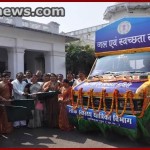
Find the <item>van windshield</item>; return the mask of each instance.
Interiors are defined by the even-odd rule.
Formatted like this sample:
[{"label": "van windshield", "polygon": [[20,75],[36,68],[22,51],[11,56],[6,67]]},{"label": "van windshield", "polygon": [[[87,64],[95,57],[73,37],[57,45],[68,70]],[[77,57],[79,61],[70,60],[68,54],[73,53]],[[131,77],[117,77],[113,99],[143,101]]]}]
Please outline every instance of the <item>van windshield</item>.
[{"label": "van windshield", "polygon": [[93,76],[102,75],[109,72],[113,73],[118,72],[116,73],[131,72],[141,72],[145,73],[146,72],[150,72],[150,52],[144,52],[140,53],[127,54],[115,55],[102,57],[97,59],[95,65],[94,65],[92,70],[91,71],[90,76]]}]

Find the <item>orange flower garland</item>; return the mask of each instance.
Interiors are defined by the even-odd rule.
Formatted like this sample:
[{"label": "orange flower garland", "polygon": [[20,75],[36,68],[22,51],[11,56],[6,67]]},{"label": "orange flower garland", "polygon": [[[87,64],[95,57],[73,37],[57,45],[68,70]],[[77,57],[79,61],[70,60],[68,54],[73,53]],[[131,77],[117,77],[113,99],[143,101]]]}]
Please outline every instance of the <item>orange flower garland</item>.
[{"label": "orange flower garland", "polygon": [[130,100],[130,107],[133,115],[137,114],[136,113],[134,110],[133,95],[132,91],[127,91],[127,98],[131,99]]},{"label": "orange flower garland", "polygon": [[91,101],[92,103],[92,109],[93,109],[95,113],[99,113],[102,107],[103,98],[104,92],[104,90],[102,90],[100,97],[98,109],[96,110],[93,103],[93,96]]},{"label": "orange flower garland", "polygon": [[[106,113],[109,117],[113,111],[114,106],[114,102],[115,102],[115,106],[116,114],[118,117],[122,117],[124,114],[126,110],[128,98],[130,102],[130,107],[133,115],[136,115],[136,112],[134,110],[133,95],[132,91],[127,91],[125,97],[124,106],[122,111],[120,115],[118,112],[118,101],[119,91],[116,89],[114,90],[112,100],[111,107],[109,112],[106,112],[107,110],[105,101],[106,93],[106,89],[103,89],[101,94],[99,103],[98,110],[96,111],[95,106],[94,108],[93,97],[93,89],[90,89],[89,93],[88,91],[88,100],[86,109],[83,105],[83,101],[82,92],[83,88],[80,88],[78,92],[77,102],[75,105],[74,100],[74,91],[75,90],[71,89],[71,97],[70,95],[71,104],[73,107],[73,109],[77,109],[80,104],[82,108],[85,111],[87,111],[90,105],[90,101],[91,103],[92,109],[95,111],[98,112],[101,110],[102,106],[103,103],[103,109]],[[144,114],[148,103],[147,94],[147,93],[146,89],[144,89],[143,94],[143,99],[144,99],[143,103],[142,110],[139,116],[136,117],[141,118],[145,115]]]},{"label": "orange flower garland", "polygon": [[113,93],[113,96],[111,106],[109,113],[108,111],[107,113],[108,117],[113,111],[114,105],[114,100],[115,102],[117,90],[115,89]]},{"label": "orange flower garland", "polygon": [[70,95],[71,105],[74,106],[74,96],[73,98],[74,92],[73,87],[71,90],[71,95],[70,93],[71,97]]},{"label": "orange flower garland", "polygon": [[80,88],[79,92],[79,96],[80,104],[83,110],[84,105],[83,107],[83,99],[82,92],[83,88]]},{"label": "orange flower garland", "polygon": [[78,92],[79,92],[78,95],[78,100],[77,98],[78,105],[82,105],[83,103],[82,96],[82,92],[83,88],[80,88]]},{"label": "orange flower garland", "polygon": [[[80,88],[78,92],[77,102],[76,105],[73,103],[71,104],[73,104],[73,108],[74,110],[78,108],[79,103],[81,103],[81,96],[82,88]],[[72,95],[71,97],[73,97]],[[72,94],[73,96],[73,93]]]},{"label": "orange flower garland", "polygon": [[143,94],[144,101],[143,102],[142,110],[140,116],[138,116],[138,118],[142,118],[144,115],[147,105],[148,101],[147,96],[147,89],[144,89]]},{"label": "orange flower garland", "polygon": [[90,92],[91,100],[91,105],[93,110],[95,111],[96,110],[94,106],[93,97],[93,89],[91,89],[91,94]]},{"label": "orange flower garland", "polygon": [[102,96],[101,94],[99,104],[98,109],[98,113],[100,111],[102,107],[103,97],[104,93],[102,89]]},{"label": "orange flower garland", "polygon": [[89,93],[88,91],[88,103],[86,109],[83,105],[82,109],[85,111],[87,111],[90,105],[91,96],[93,91],[93,89],[90,89]]},{"label": "orange flower garland", "polygon": [[103,109],[106,113],[106,106],[105,99],[106,93],[106,89],[103,89],[102,91],[103,95],[102,93],[103,97]]},{"label": "orange flower garland", "polygon": [[120,91],[116,90],[115,95],[116,109],[116,113],[118,117],[122,117],[124,114],[126,110],[127,102],[128,98],[128,94],[126,92],[126,96],[123,110],[122,111],[120,115],[118,112],[118,98],[119,92]]},{"label": "orange flower garland", "polygon": [[119,116],[118,109],[118,96],[119,92],[116,88],[113,95],[114,96],[115,102],[115,107],[117,116]]}]

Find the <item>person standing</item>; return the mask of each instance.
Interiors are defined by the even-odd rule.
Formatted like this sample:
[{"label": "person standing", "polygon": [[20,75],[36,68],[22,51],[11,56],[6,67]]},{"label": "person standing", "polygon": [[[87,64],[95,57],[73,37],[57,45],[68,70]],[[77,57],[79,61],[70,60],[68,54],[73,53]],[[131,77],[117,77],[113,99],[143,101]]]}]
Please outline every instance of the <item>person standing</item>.
[{"label": "person standing", "polygon": [[61,89],[61,94],[58,95],[58,101],[60,102],[60,106],[59,121],[59,127],[60,129],[65,131],[69,131],[74,129],[74,126],[69,123],[69,122],[66,106],[69,105],[71,103],[70,100],[71,94],[71,90],[72,88],[69,83],[69,80],[65,79],[63,81],[63,85]]},{"label": "person standing", "polygon": [[38,82],[44,82],[43,79],[43,75],[41,70],[37,70],[36,73],[38,80]]},{"label": "person standing", "polygon": [[73,84],[73,88],[74,87],[79,84],[83,82],[85,79],[86,81],[86,76],[84,71],[79,71],[78,76],[78,80],[77,78]]},{"label": "person standing", "polygon": [[61,83],[62,83],[64,76],[63,78],[63,74],[58,74],[57,77],[58,82]]},{"label": "person standing", "polygon": [[[10,100],[12,96],[12,86],[10,82],[9,81],[10,77],[7,73],[3,73],[2,76],[2,81],[0,83],[0,102],[3,104],[9,105],[10,103],[9,99]],[[0,107],[0,133],[3,134],[12,132],[13,128],[13,126],[12,122],[8,122],[6,110]]]},{"label": "person standing", "polygon": [[73,85],[75,81],[74,77],[72,73],[68,73],[67,76],[67,80],[69,80],[69,85],[72,86]]},{"label": "person standing", "polygon": [[23,80],[27,83],[31,83],[32,73],[30,70],[26,70],[25,74],[26,78]]},{"label": "person standing", "polygon": [[29,120],[28,125],[29,128],[33,128],[40,127],[42,126],[43,116],[43,105],[40,101],[40,99],[39,101],[37,95],[36,97],[37,92],[40,92],[41,90],[41,85],[36,81],[38,80],[37,75],[33,75],[31,80],[32,82],[30,85],[29,90],[30,94],[33,94],[32,97],[34,99],[35,105],[35,109],[33,110],[32,111],[33,118]]},{"label": "person standing", "polygon": [[[24,90],[27,83],[24,81],[23,80],[23,74],[24,73],[20,72],[16,74],[16,79],[15,80],[11,82],[13,86],[13,95],[15,100],[17,100],[26,99],[26,95],[29,93],[25,93]],[[14,127],[26,126],[26,120],[23,120],[19,121],[15,121],[14,123]]]},{"label": "person standing", "polygon": [[[53,96],[51,97],[52,96],[48,96],[45,100],[45,107],[46,111],[45,115],[46,125],[51,128],[58,128],[58,124],[59,110],[59,106],[57,94]],[[57,81],[57,76],[53,73],[51,73],[50,76],[50,80],[44,83],[42,87],[42,91],[44,92],[53,91],[57,92],[59,89],[59,83]]]}]

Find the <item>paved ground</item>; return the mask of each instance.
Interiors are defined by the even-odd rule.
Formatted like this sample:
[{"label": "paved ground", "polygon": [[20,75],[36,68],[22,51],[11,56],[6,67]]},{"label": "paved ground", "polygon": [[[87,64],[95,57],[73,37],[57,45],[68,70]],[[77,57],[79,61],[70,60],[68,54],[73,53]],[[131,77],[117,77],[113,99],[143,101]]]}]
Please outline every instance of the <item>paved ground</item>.
[{"label": "paved ground", "polygon": [[81,133],[75,130],[75,131],[66,132],[58,129],[51,129],[45,128],[33,129],[23,128],[21,129],[15,129],[12,134],[6,135],[1,135],[0,138],[0,148],[5,148],[12,147],[16,148],[17,147],[25,147],[30,148],[28,147],[35,148],[35,147],[42,148],[48,148],[46,147],[53,148],[82,148],[86,147],[91,148],[109,148],[118,147],[122,148],[133,147],[150,147],[150,145],[146,144],[143,144],[131,141],[128,138],[116,135],[115,135],[109,139],[109,140],[105,138],[99,133]]}]

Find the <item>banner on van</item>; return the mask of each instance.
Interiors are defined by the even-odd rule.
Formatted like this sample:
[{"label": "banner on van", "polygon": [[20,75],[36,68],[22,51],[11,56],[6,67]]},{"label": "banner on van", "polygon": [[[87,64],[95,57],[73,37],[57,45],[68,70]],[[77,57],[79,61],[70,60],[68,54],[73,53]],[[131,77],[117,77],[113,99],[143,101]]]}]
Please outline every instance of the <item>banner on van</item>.
[{"label": "banner on van", "polygon": [[119,117],[115,114],[117,113],[113,113],[109,116],[108,117],[104,111],[100,111],[99,113],[94,112],[93,109],[89,109],[86,111],[82,110],[82,108],[80,107],[74,110],[73,107],[74,106],[67,105],[67,112],[68,112],[70,116],[75,117],[75,116],[77,117],[81,117],[86,120],[93,121],[106,124],[118,126],[118,127],[122,127],[130,129],[134,129],[138,126],[135,125],[137,124],[136,120],[136,116],[130,115],[124,115],[121,117]]},{"label": "banner on van", "polygon": [[137,48],[141,48],[150,47],[150,17],[146,17],[140,18],[136,17],[138,18],[124,18],[113,23],[102,28],[101,29],[96,31],[95,42],[95,52],[103,52],[114,51],[130,49]]}]

